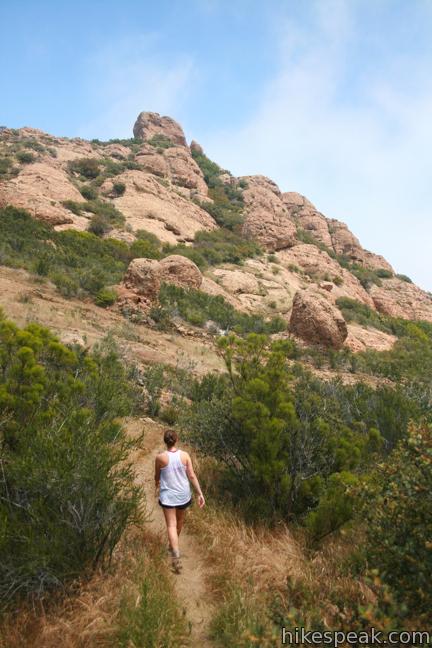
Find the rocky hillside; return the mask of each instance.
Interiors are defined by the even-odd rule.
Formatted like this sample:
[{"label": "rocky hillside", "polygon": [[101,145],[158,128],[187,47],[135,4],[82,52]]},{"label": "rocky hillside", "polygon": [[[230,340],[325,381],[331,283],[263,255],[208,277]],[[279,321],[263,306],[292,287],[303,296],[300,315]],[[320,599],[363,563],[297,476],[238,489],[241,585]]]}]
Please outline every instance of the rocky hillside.
[{"label": "rocky hillside", "polygon": [[133,259],[122,280],[115,288],[119,300],[111,308],[124,308],[128,305],[145,313],[157,302],[161,285],[165,283],[194,288],[213,296],[222,296],[230,306],[242,313],[260,315],[265,319],[279,315],[287,322],[292,334],[310,343],[339,348],[344,345],[355,351],[370,347],[385,349],[392,346],[395,337],[370,325],[345,321],[342,305],[362,304],[368,311],[404,319],[432,321],[432,298],[403,275],[398,275],[383,257],[366,250],[344,223],[324,216],[306,197],[294,192],[282,192],[272,180],[263,176],[235,177],[207,158],[199,144],[193,141],[189,147],[181,126],[172,119],[144,111],[136,119],[131,140],[91,141],[55,137],[33,128],[12,129],[4,128],[0,131],[0,207],[12,206],[27,210],[33,218],[44,222],[58,232],[70,229],[91,231],[102,239],[117,239],[129,245],[146,240],[163,247],[163,257],[145,253],[144,245],[138,258]]}]

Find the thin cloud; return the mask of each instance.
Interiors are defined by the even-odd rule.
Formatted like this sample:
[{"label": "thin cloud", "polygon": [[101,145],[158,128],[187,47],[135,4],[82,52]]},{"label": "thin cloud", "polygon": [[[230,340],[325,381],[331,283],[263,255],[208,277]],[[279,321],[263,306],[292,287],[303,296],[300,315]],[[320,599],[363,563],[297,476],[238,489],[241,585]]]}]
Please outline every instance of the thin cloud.
[{"label": "thin cloud", "polygon": [[150,110],[176,117],[188,99],[196,72],[194,60],[187,54],[164,60],[155,54],[160,46],[159,37],[155,34],[150,34],[143,37],[115,43],[95,53],[87,63],[86,68],[88,95],[95,104],[95,112],[98,118],[82,125],[78,132],[81,137],[105,139],[123,137],[131,137],[133,124],[139,112],[143,110]]},{"label": "thin cloud", "polygon": [[298,23],[286,22],[280,30],[280,72],[267,85],[251,119],[241,130],[217,132],[202,140],[211,156],[236,174],[263,173],[273,178],[283,190],[295,190],[305,194],[327,215],[346,221],[365,246],[386,256],[399,272],[410,274],[422,286],[432,289],[432,269],[429,249],[432,229],[429,213],[430,191],[430,153],[432,141],[432,85],[425,65],[418,65],[406,55],[403,61],[404,71],[412,65],[414,82],[397,78],[397,69],[377,63],[368,75],[353,74],[350,47],[360,38],[350,3],[317,3],[311,18],[312,24],[305,27]]}]

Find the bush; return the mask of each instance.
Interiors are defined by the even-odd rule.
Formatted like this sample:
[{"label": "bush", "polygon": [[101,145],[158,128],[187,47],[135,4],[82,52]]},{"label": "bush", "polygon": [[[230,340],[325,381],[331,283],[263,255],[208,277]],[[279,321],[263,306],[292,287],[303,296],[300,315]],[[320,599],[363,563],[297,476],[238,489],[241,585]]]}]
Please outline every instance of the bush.
[{"label": "bush", "polygon": [[396,274],[395,277],[398,278],[398,279],[408,283],[413,283],[410,277],[404,274]]},{"label": "bush", "polygon": [[163,134],[156,134],[146,142],[156,148],[165,149],[170,148],[175,146],[172,140]]},{"label": "bush", "polygon": [[93,158],[78,158],[80,159],[73,160],[68,163],[68,168],[70,172],[78,174],[83,177],[89,179],[93,179],[98,177],[101,171],[100,166],[100,162]]},{"label": "bush", "polygon": [[367,466],[381,444],[378,430],[357,429],[353,423],[349,428],[338,416],[339,399],[334,394],[334,401],[312,390],[310,380],[301,379],[293,386],[293,373],[286,359],[297,352],[291,341],[277,342],[269,345],[266,336],[251,335],[242,340],[230,335],[220,339],[219,348],[227,369],[229,380],[215,393],[202,396],[195,390],[198,398],[183,415],[182,424],[189,432],[191,439],[200,450],[214,457],[225,466],[224,492],[229,491],[232,499],[241,504],[253,519],[301,518],[307,513],[306,523],[317,538],[337,528],[348,520],[352,513],[352,500],[346,492],[346,486],[356,482],[355,472]]},{"label": "bush", "polygon": [[98,193],[95,187],[94,187],[90,185],[85,185],[80,188],[80,192],[83,197],[87,200],[89,201],[96,200],[98,197]]},{"label": "bush", "polygon": [[389,270],[382,268],[380,268],[375,271],[376,275],[380,278],[384,278],[384,279],[393,277],[393,273]]},{"label": "bush", "polygon": [[227,173],[203,154],[193,150],[192,155],[203,173],[206,182],[209,188],[209,195],[213,202],[205,202],[200,205],[216,220],[217,224],[228,229],[233,230],[243,223],[243,201],[241,189],[237,186],[223,183],[220,178],[223,173]]},{"label": "bush", "polygon": [[16,157],[19,162],[23,164],[28,164],[33,163],[36,159],[36,158],[31,152],[25,151],[19,151],[16,153]]},{"label": "bush", "polygon": [[2,243],[2,263],[7,266],[24,268],[30,272],[36,272],[50,278],[62,293],[69,297],[90,294],[95,295],[102,287],[117,284],[122,278],[131,258],[130,250],[125,243],[109,239],[102,240],[90,233],[71,230],[57,232],[45,224],[32,218],[27,212],[10,207],[0,210],[0,239]]},{"label": "bush", "polygon": [[110,557],[126,526],[132,521],[137,520],[140,491],[134,484],[134,476],[127,459],[132,447],[116,419],[133,412],[137,397],[115,352],[109,345],[97,347],[92,355],[66,348],[45,328],[32,324],[21,330],[1,317],[0,322],[0,438],[2,478],[0,482],[0,606],[4,607],[22,595],[42,596],[49,590],[67,585],[71,580],[93,569]]},{"label": "bush", "polygon": [[378,569],[384,582],[389,585],[400,603],[406,605],[411,613],[422,616],[426,622],[432,606],[432,588],[430,576],[432,569],[431,523],[432,517],[432,430],[430,426],[422,425],[411,429],[408,438],[402,442],[394,452],[389,461],[378,470],[374,481],[366,488],[365,497],[366,533],[367,537],[366,556],[371,567]]},{"label": "bush", "polygon": [[2,157],[1,159],[0,157],[0,176],[5,175],[7,175],[10,171],[12,167],[12,161],[10,158],[6,157]]},{"label": "bush", "polygon": [[103,307],[107,307],[112,305],[116,302],[117,298],[117,294],[114,289],[105,288],[101,288],[97,293],[95,299],[95,303],[99,306]]},{"label": "bush", "polygon": [[228,330],[233,329],[239,333],[255,332],[260,333],[275,333],[286,329],[286,322],[278,317],[266,322],[261,316],[237,312],[232,305],[227,302],[220,296],[213,296],[192,288],[187,290],[174,285],[162,284],[159,294],[160,307],[173,315],[177,314],[194,325],[201,326],[208,320],[215,322],[221,329]]},{"label": "bush", "polygon": [[122,182],[117,182],[113,184],[113,191],[115,195],[119,197],[120,196],[124,195],[124,194],[126,190],[126,185]]},{"label": "bush", "polygon": [[89,212],[95,214],[91,220],[89,230],[94,234],[101,235],[106,233],[115,226],[122,226],[125,221],[123,214],[112,204],[98,199],[94,199],[82,203],[73,201],[64,201],[63,205],[75,214],[79,216],[83,212]]}]

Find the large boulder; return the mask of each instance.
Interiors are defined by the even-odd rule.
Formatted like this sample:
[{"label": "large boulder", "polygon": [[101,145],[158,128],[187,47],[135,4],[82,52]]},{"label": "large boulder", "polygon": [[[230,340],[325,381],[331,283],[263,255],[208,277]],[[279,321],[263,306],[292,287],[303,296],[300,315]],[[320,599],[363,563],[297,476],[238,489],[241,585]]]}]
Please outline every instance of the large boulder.
[{"label": "large boulder", "polygon": [[200,288],[202,281],[202,275],[197,265],[189,259],[181,255],[171,255],[162,259],[159,263],[159,276],[161,282],[171,283],[183,287]]},{"label": "large boulder", "polygon": [[162,283],[169,283],[184,287],[200,288],[202,281],[202,275],[198,267],[192,261],[185,257],[180,255],[170,255],[160,261],[146,258],[137,258],[132,260],[128,268],[123,281],[124,287],[136,294],[144,297],[153,302],[157,297]]},{"label": "large boulder", "polygon": [[124,279],[124,285],[137,294],[152,300],[156,299],[158,295],[161,283],[160,276],[160,266],[159,261],[145,258],[135,258],[130,263]]},{"label": "large boulder", "polygon": [[347,325],[341,313],[337,307],[326,299],[326,297],[314,289],[308,289],[297,292],[294,298],[290,322],[290,331],[307,342],[337,349],[342,347],[348,334]]},{"label": "large boulder", "polygon": [[247,187],[242,194],[245,206],[245,218],[243,226],[243,234],[256,240],[265,248],[272,251],[290,247],[296,243],[296,227],[282,201],[280,190],[274,182],[263,176],[247,176],[241,179],[247,183]]},{"label": "large boulder", "polygon": [[177,145],[182,146],[187,146],[183,130],[179,124],[173,118],[166,116],[162,116],[158,113],[150,112],[141,112],[138,117],[134,125],[133,130],[134,138],[146,141],[150,140],[156,135],[163,135]]}]

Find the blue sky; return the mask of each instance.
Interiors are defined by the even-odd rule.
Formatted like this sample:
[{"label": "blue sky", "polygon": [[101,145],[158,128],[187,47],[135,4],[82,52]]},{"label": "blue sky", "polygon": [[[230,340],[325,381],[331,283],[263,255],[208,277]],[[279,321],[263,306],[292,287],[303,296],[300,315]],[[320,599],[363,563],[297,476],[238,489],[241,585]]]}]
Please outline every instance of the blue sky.
[{"label": "blue sky", "polygon": [[3,65],[0,108],[0,124],[15,127],[30,125],[58,135],[105,139],[131,136],[133,121],[142,109],[171,115],[182,124],[188,137],[197,139],[212,159],[239,176],[258,172],[274,179],[282,189],[303,192],[325,215],[345,221],[368,249],[384,254],[397,270],[409,275],[424,288],[432,291],[432,162],[432,4],[431,0],[222,0],[97,1],[2,0],[0,54]]}]

